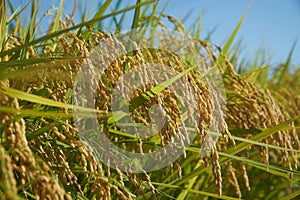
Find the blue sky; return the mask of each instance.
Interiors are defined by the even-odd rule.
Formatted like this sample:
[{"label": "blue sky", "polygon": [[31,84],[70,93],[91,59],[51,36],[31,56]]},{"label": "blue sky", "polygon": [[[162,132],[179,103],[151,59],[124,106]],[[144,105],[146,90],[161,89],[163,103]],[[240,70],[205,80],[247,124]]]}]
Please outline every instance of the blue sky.
[{"label": "blue sky", "polygon": [[[298,65],[300,64],[300,0],[253,0],[253,1],[239,32],[237,36],[237,40],[242,38],[243,56],[253,57],[257,51],[262,45],[272,55],[272,63],[275,65],[286,59],[293,44],[297,37],[299,41],[296,47],[293,58],[293,62]],[[167,10],[168,13],[182,19],[187,13],[192,12],[189,19],[185,22],[185,26],[189,26],[193,20],[199,16],[200,11],[205,11],[202,20],[202,34],[204,36],[215,29],[211,39],[214,43],[222,45],[228,38],[249,4],[249,1],[243,0],[228,0],[224,1],[218,0],[200,0],[190,1],[172,0]]]},{"label": "blue sky", "polygon": [[[240,55],[252,59],[257,51],[262,46],[271,55],[273,67],[286,59],[291,48],[297,36],[299,40],[294,53],[292,60],[294,64],[300,65],[300,0],[253,0],[252,4],[247,14],[243,24],[237,36],[236,41],[242,38],[242,51]],[[202,11],[204,13],[202,20],[201,29],[202,39],[212,32],[211,41],[222,46],[229,37],[249,4],[250,0],[171,0],[166,10],[166,13],[173,16],[178,19],[182,19],[189,13],[189,17],[184,23],[185,27],[190,27],[197,19]],[[60,0],[41,0],[41,5],[40,16],[52,6],[58,7]],[[74,1],[69,0],[65,0],[64,8],[67,13],[71,13]],[[16,7],[21,4],[25,5],[29,0],[11,0]],[[131,24],[132,13],[128,13],[125,24],[129,28]],[[123,6],[130,4],[134,4],[136,0],[122,0]],[[92,3],[101,4],[102,1],[89,0],[87,6],[90,7]],[[160,0],[160,9],[168,1],[166,0]],[[45,18],[42,23],[49,24],[49,19]],[[112,11],[114,7],[111,7],[108,12]],[[51,12],[55,13],[55,9]],[[113,3],[118,0],[113,0]],[[79,14],[77,18],[79,21]]]}]

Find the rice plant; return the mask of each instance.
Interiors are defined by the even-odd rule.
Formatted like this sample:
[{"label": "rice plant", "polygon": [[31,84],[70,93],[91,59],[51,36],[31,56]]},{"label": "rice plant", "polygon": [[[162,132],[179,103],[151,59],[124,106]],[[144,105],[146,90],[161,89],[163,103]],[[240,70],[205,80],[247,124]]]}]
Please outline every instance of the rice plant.
[{"label": "rice plant", "polygon": [[[300,195],[300,174],[298,170],[300,149],[299,132],[300,115],[299,68],[292,69],[291,56],[293,52],[293,46],[288,59],[274,70],[269,69],[269,63],[249,64],[242,68],[237,68],[236,64],[238,48],[233,46],[233,41],[246,15],[242,16],[228,41],[223,48],[200,38],[201,17],[192,30],[186,29],[180,21],[158,9],[159,1],[141,0],[122,8],[122,1],[105,0],[101,5],[82,12],[82,21],[78,22],[74,19],[80,5],[75,2],[70,17],[66,14],[63,8],[67,2],[61,1],[55,15],[51,16],[52,9],[43,16],[52,18],[49,27],[41,27],[37,16],[40,10],[40,0],[32,0],[18,8],[9,0],[0,2],[1,17],[0,22],[0,121],[0,195],[1,199],[219,199],[292,199]],[[97,159],[97,152],[93,152],[85,142],[94,142],[99,149],[105,148],[103,144],[96,144],[100,134],[92,133],[91,122],[80,120],[84,117],[94,118],[107,138],[116,146],[128,152],[144,155],[168,146],[181,157],[154,171],[142,169],[138,172],[122,169],[120,165],[112,163],[113,168]],[[123,95],[129,102],[129,121],[121,121],[126,126],[137,125],[151,127],[154,134],[150,137],[135,136],[117,126],[116,123],[124,118],[122,112],[114,114],[113,100],[113,92],[116,87],[121,87],[125,92],[132,89],[130,83],[118,86],[118,82],[129,70],[142,70],[144,75],[137,74],[137,79],[147,83],[157,75],[142,67],[154,63],[179,73],[160,83],[151,82],[138,87],[129,95]],[[128,44],[121,43],[121,38],[113,37],[123,31],[125,18],[132,15],[131,28],[135,30],[151,27],[160,30],[174,30],[182,37],[188,38],[195,43],[184,50],[186,57],[181,56],[177,53],[147,47],[133,49],[140,44],[135,43],[132,33],[128,35]],[[205,73],[195,69],[195,60],[209,70],[211,66],[220,73],[226,96],[213,89],[215,85],[211,85]],[[141,44],[154,44],[164,47],[172,47],[178,38],[165,36],[162,32],[139,33],[148,38]],[[162,112],[167,120],[161,126],[159,131],[151,126],[151,108],[154,104],[159,105],[156,112]],[[75,87],[79,73],[95,78],[96,71],[91,67],[101,63],[106,65],[101,77],[85,80],[85,84]],[[188,84],[190,89],[182,90],[182,96],[175,95],[170,86],[179,79],[184,80],[182,84]],[[90,141],[84,141],[79,133],[78,123],[84,127],[90,137]],[[96,59],[88,61],[96,47],[106,44],[105,48],[99,49]],[[207,135],[219,135],[217,143],[206,143]],[[94,107],[89,107],[89,101],[83,101],[85,95],[95,93],[95,98],[91,100]],[[197,133],[187,148],[184,143],[190,140],[190,132]],[[119,55],[116,60],[106,63],[107,56]],[[133,48],[132,52],[116,52],[118,48],[122,49]],[[197,52],[201,57],[194,57],[185,52]],[[184,125],[184,120],[190,120],[193,128]],[[135,164],[136,160],[129,160],[128,169]],[[195,118],[195,111],[202,113],[200,118]],[[172,155],[165,154],[161,160],[171,158]],[[213,102],[217,100],[222,102],[220,108]],[[182,114],[183,105],[187,106],[186,112]],[[213,126],[217,127],[215,132],[210,130]],[[190,94],[194,95],[195,99],[189,99]],[[29,20],[23,18],[26,12]],[[156,38],[162,38],[157,44]],[[179,50],[184,48],[175,45]],[[115,10],[109,11],[112,6]]]}]

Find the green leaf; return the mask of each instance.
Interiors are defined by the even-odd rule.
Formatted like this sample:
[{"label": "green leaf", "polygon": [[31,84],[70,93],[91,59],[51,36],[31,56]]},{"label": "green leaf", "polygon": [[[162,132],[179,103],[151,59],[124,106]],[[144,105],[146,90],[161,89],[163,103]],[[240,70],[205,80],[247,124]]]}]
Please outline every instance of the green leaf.
[{"label": "green leaf", "polygon": [[39,111],[32,109],[17,109],[10,107],[8,107],[0,106],[0,111],[3,112],[9,113],[18,114],[22,115],[22,117],[28,117],[26,116],[37,117],[47,117],[51,118],[55,117],[72,118],[74,114],[70,113],[67,114],[61,111]]},{"label": "green leaf", "polygon": [[[242,24],[249,9],[252,2],[252,0],[251,0],[246,10],[236,26],[229,38],[224,46],[222,50],[222,52],[225,56],[228,53],[229,49],[233,43],[234,40]],[[218,58],[218,63],[222,66],[224,62],[224,58],[220,56]]]},{"label": "green leaf", "polygon": [[36,131],[30,133],[26,133],[26,137],[28,141],[30,141],[35,138],[44,133],[51,130],[52,128],[49,126],[43,126],[37,130],[34,130]]},{"label": "green leaf", "polygon": [[56,107],[72,109],[78,109],[79,111],[92,112],[105,115],[105,111],[98,110],[89,108],[82,107],[55,101],[46,98],[31,94],[18,90],[10,88],[0,88],[0,93],[7,95],[11,97],[20,99],[35,103],[51,106]]},{"label": "green leaf", "polygon": [[293,44],[288,56],[286,61],[283,66],[283,68],[279,76],[278,83],[278,85],[285,80],[288,73],[288,72],[291,62],[292,57],[297,43],[297,39],[296,39]]},{"label": "green leaf", "polygon": [[242,162],[264,171],[271,174],[278,176],[284,177],[285,178],[290,179],[291,174],[293,174],[293,180],[300,180],[300,173],[296,171],[291,170],[282,168],[277,166],[272,165],[268,165],[264,163],[258,162],[254,160],[249,159],[242,157],[236,156],[222,152],[218,152],[219,155],[228,158],[241,161]]},{"label": "green leaf", "polygon": [[[50,58],[42,57],[40,58],[31,58],[19,60],[14,60],[4,61],[0,62],[0,80],[2,79],[6,79],[9,77],[13,77],[16,75],[14,74],[6,74],[6,73],[9,68],[26,67],[24,66],[39,64],[37,70],[45,70],[43,69],[54,67],[53,65],[57,64],[55,65],[61,64],[64,62],[74,62],[83,57],[62,57]],[[21,69],[21,71],[30,71],[33,69]],[[14,73],[18,73],[18,70],[14,72]],[[46,64],[48,65],[43,65],[42,67],[42,64]],[[56,62],[58,63],[53,63]],[[7,72],[10,73],[12,72]]]},{"label": "green leaf", "polygon": [[187,69],[173,77],[159,84],[150,90],[145,93],[140,95],[141,96],[136,97],[130,102],[129,109],[130,112],[142,105],[146,102],[152,99],[156,95],[160,93],[174,82],[186,74],[194,68],[195,67],[190,67],[192,68]]},{"label": "green leaf", "polygon": [[6,39],[7,35],[7,29],[6,8],[6,1],[2,0],[0,3],[0,15],[1,13],[0,20],[0,29],[1,33],[0,36],[0,47],[1,51],[5,50],[3,45]]},{"label": "green leaf", "polygon": [[[37,3],[33,0],[32,3],[31,13],[29,25],[27,29],[26,37],[25,39],[25,43],[28,43],[34,39],[35,32],[36,28],[36,21],[37,15],[39,8],[40,4],[40,0],[37,0]],[[23,59],[27,57],[27,48],[29,47],[25,47],[21,53],[21,58],[23,58]]]},{"label": "green leaf", "polygon": [[12,15],[7,19],[7,24],[11,23],[13,19],[14,20],[16,17],[20,16],[21,12],[22,12],[29,6],[30,2],[30,0],[24,7],[20,9],[19,7],[16,9],[12,11]]},{"label": "green leaf", "polygon": [[252,3],[252,2],[251,0],[246,10],[243,15],[239,21],[237,25],[233,31],[230,37],[224,46],[222,51],[223,51],[224,54],[227,54],[229,49],[231,46],[241,26],[249,9]]},{"label": "green leaf", "polygon": [[218,196],[218,194],[211,193],[203,191],[201,191],[193,189],[186,188],[171,184],[162,183],[156,182],[150,182],[154,185],[163,186],[169,188],[174,188],[178,189],[185,190],[191,193],[198,194],[209,197],[212,197],[220,199],[229,200],[237,200],[238,198],[231,197],[223,195],[222,196]]},{"label": "green leaf", "polygon": [[53,26],[53,32],[60,30],[60,24],[62,13],[64,2],[64,0],[61,0],[60,3],[58,10],[56,14],[55,20]]},{"label": "green leaf", "polygon": [[[111,4],[112,0],[106,0],[103,4],[99,9],[92,19],[92,20],[90,21],[95,20],[93,23],[88,24],[89,28],[93,30],[96,26],[97,22],[101,20],[96,20],[101,18],[102,18],[104,13],[107,9],[110,4]],[[90,34],[91,34],[89,30],[87,30],[83,33],[82,38],[83,38],[87,40],[90,36]]]},{"label": "green leaf", "polygon": [[295,149],[291,149],[277,146],[264,143],[252,140],[253,139],[248,139],[240,137],[232,136],[234,140],[245,142],[249,144],[262,146],[265,147],[281,150],[288,151],[292,151],[300,153],[300,150]]},{"label": "green leaf", "polygon": [[[138,28],[138,24],[140,16],[140,11],[141,7],[140,6],[135,8],[133,23],[131,28],[134,29]],[[141,0],[137,0],[136,3],[136,5],[138,5],[143,1]]]},{"label": "green leaf", "polygon": [[300,190],[299,190],[295,192],[289,195],[288,195],[281,200],[287,200],[296,199],[296,197],[300,196]]}]

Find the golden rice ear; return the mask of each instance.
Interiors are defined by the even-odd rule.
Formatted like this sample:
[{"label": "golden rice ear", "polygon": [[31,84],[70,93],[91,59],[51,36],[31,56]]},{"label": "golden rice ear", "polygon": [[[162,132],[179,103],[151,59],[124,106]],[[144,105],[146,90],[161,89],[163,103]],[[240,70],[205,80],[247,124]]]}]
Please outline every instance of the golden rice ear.
[{"label": "golden rice ear", "polygon": [[216,183],[218,190],[218,195],[221,196],[222,196],[222,180],[221,167],[219,163],[219,157],[215,146],[214,145],[211,149],[212,165],[213,172],[216,182]]},{"label": "golden rice ear", "polygon": [[[93,191],[97,198],[105,198],[110,199],[111,192],[113,191],[118,195],[120,199],[129,199],[129,194],[108,182],[109,169],[103,169],[101,164],[92,156],[89,150],[85,148],[79,139],[77,131],[72,121],[68,119],[62,120],[59,124],[55,123],[51,119],[35,118],[37,127],[27,127],[23,118],[11,122],[9,118],[14,116],[6,113],[0,113],[1,124],[7,124],[4,128],[4,133],[5,143],[2,145],[11,152],[12,171],[19,176],[15,180],[17,185],[31,184],[32,188],[29,192],[39,198],[44,199],[48,198],[55,199],[72,199],[70,195],[65,192],[64,186],[68,185],[74,188],[74,194],[79,193],[84,194],[82,186],[78,181],[78,173],[73,170],[72,165],[76,164],[77,167],[82,168],[83,177],[91,181],[83,187],[88,190]],[[58,42],[54,50],[46,46],[43,50],[43,56],[51,58],[56,56],[57,51],[77,59],[71,59],[66,62],[50,62],[49,66],[25,66],[24,69],[28,67],[25,72],[29,74],[23,78],[13,78],[10,80],[0,81],[0,88],[13,86],[25,91],[30,91],[33,93],[40,92],[41,88],[37,87],[37,83],[43,83],[43,87],[47,94],[48,98],[61,102],[68,102],[67,93],[73,86],[72,81],[80,66],[83,58],[89,55],[91,46],[88,42],[77,37],[76,34],[69,33],[67,37],[59,37]],[[19,101],[0,94],[0,106],[12,106],[19,109]],[[42,134],[32,139],[28,142],[25,136],[25,132],[32,132],[42,127],[50,127],[49,131],[46,131]],[[100,39],[108,36],[100,32],[94,35],[92,41],[94,46]],[[23,43],[16,38],[11,36],[10,49]],[[40,57],[29,47],[29,57]],[[66,108],[61,108],[64,113],[68,114],[70,111]],[[59,143],[69,146],[71,148],[62,148]],[[59,180],[50,176],[50,170]],[[42,161],[35,158],[32,152],[34,152]],[[50,138],[58,142],[54,143],[49,142]],[[63,71],[64,77],[60,76]],[[62,166],[59,168],[54,166]],[[11,187],[13,188],[13,181]]]},{"label": "golden rice ear", "polygon": [[6,154],[6,153],[3,147],[0,147],[0,182],[2,183],[0,187],[1,195],[3,199],[13,199],[17,198],[18,194],[17,186],[17,182],[14,176],[13,167],[13,162],[10,156]]},{"label": "golden rice ear", "polygon": [[[230,129],[250,129],[263,127],[264,128],[271,127],[281,123],[289,119],[290,117],[288,113],[281,108],[280,103],[273,98],[268,90],[264,90],[253,84],[245,80],[238,75],[232,76],[226,76],[224,77],[225,82],[225,86],[228,92],[227,111],[226,120]],[[292,149],[294,148],[290,141],[296,141],[293,143],[299,144],[299,140],[293,129],[285,131],[281,131],[263,141],[264,143],[271,144],[278,146],[284,145],[285,146]],[[295,156],[296,152],[283,150],[278,150],[278,156],[282,157],[285,164],[291,169],[292,164],[291,161],[298,166],[298,162]],[[263,160],[267,164],[269,163],[268,148],[261,146],[260,150]],[[289,159],[289,154],[293,158]]]},{"label": "golden rice ear", "polygon": [[[270,91],[270,95],[272,95],[279,103],[280,109],[284,111],[284,115],[288,117],[292,117],[297,116],[300,114],[300,97],[299,93],[300,89],[300,79],[299,81],[300,73],[300,69],[294,69],[294,73],[285,75],[285,79],[279,83],[276,82],[279,80],[275,80],[271,82],[270,82],[268,87]],[[293,129],[291,131],[293,135],[293,140],[289,142],[291,142],[291,146],[295,149],[300,149],[299,134],[299,129]],[[300,122],[300,120],[296,120],[298,121],[295,121],[295,126],[299,126]]]},{"label": "golden rice ear", "polygon": [[[37,166],[36,160],[34,156],[26,138],[26,127],[25,120],[22,118],[11,122],[10,118],[14,115],[5,113],[0,113],[0,120],[2,124],[7,124],[3,127],[3,131],[5,140],[2,144],[5,148],[9,150],[11,156],[10,160],[11,166],[11,171],[19,177],[16,179],[10,175],[11,187],[14,192],[14,185],[23,185],[27,183],[32,183],[32,191],[37,198],[45,199],[45,198],[49,197],[53,199],[62,199],[66,198],[70,199],[70,197],[60,185],[57,179],[53,179],[48,173],[44,173],[39,170]],[[0,93],[0,106],[11,106],[19,110],[19,103],[17,99],[12,99]],[[0,85],[10,86],[8,82],[7,82],[0,81]],[[7,175],[11,174],[9,170]],[[5,153],[4,156],[5,159]]]},{"label": "golden rice ear", "polygon": [[233,162],[229,161],[225,164],[230,174],[230,176],[225,177],[229,179],[229,183],[235,188],[236,195],[238,198],[242,198],[241,190],[240,187],[239,183],[237,179],[236,172],[236,170],[233,166],[232,168],[232,163]]},{"label": "golden rice ear", "polygon": [[[251,129],[272,127],[285,121],[291,118],[290,116],[295,116],[295,114],[291,115],[285,110],[283,108],[282,103],[285,101],[279,101],[272,96],[268,89],[263,90],[258,86],[247,81],[239,75],[231,73],[228,75],[224,75],[224,82],[227,94],[226,121],[230,129],[236,130],[243,129]],[[243,154],[250,159],[250,152],[257,150],[260,152],[260,159],[267,165],[269,165],[271,155],[274,161],[270,164],[275,164],[280,160],[282,160],[283,165],[288,167],[291,170],[293,165],[296,169],[299,164],[295,151],[280,150],[270,151],[268,147],[264,146],[259,147],[254,145],[249,149],[245,150]],[[271,144],[277,146],[284,146],[293,149],[299,149],[299,140],[295,129],[290,130],[281,131],[263,140],[262,143]],[[250,185],[247,173],[244,164],[240,163],[242,169],[244,182],[248,190],[250,190]],[[236,188],[237,196],[241,195],[237,180],[234,176],[233,170],[231,173],[232,179],[231,184]],[[227,148],[223,146],[221,149]],[[291,141],[294,141],[292,146]],[[253,157],[252,159],[258,159]]]}]

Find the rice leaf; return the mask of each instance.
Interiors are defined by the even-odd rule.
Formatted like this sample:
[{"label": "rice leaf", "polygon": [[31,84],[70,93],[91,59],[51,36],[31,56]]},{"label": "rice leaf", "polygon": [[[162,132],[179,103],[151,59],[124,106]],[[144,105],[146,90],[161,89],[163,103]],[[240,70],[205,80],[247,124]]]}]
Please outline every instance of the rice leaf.
[{"label": "rice leaf", "polygon": [[52,30],[54,31],[52,32],[55,32],[59,30],[60,30],[60,23],[62,15],[63,8],[64,2],[64,0],[61,0],[60,3],[58,10],[56,14],[55,20],[53,26]]},{"label": "rice leaf", "polygon": [[300,196],[300,190],[297,191],[293,193],[288,195],[281,200],[287,200],[296,199],[296,197]]},{"label": "rice leaf", "polygon": [[159,84],[150,90],[143,94],[131,100],[129,107],[129,111],[132,111],[142,105],[147,101],[148,101],[164,90],[166,88],[172,84],[174,82],[186,74],[194,68],[195,67],[190,67],[192,68],[187,69],[173,77]]},{"label": "rice leaf", "polygon": [[[31,15],[29,24],[26,35],[25,42],[26,43],[28,43],[34,39],[36,28],[36,19],[38,11],[40,4],[40,0],[37,0],[37,4],[34,0],[32,2]],[[27,47],[22,50],[24,51],[21,51],[21,58],[23,58],[23,59],[27,57],[27,51],[26,53],[27,48]]]},{"label": "rice leaf", "polygon": [[7,29],[6,12],[6,1],[1,1],[0,4],[0,15],[1,13],[0,18],[0,47],[1,51],[5,50],[4,45],[5,39],[6,41],[7,33]]},{"label": "rice leaf", "polygon": [[12,13],[10,17],[8,17],[7,22],[8,25],[10,23],[17,17],[29,6],[30,2],[29,2],[22,8],[18,7],[17,9],[12,9],[11,11]]},{"label": "rice leaf", "polygon": [[242,162],[264,171],[271,174],[289,179],[291,178],[289,174],[293,174],[293,180],[300,180],[300,173],[296,171],[282,168],[277,166],[270,165],[266,165],[265,163],[258,162],[254,160],[252,160],[242,157],[236,156],[222,152],[217,152],[220,154],[218,155],[224,156],[231,159],[238,160]]},{"label": "rice leaf", "polygon": [[[255,145],[262,146],[275,149],[282,150],[290,151],[299,152],[300,154],[300,150],[294,149],[292,149],[281,147],[268,144],[256,141],[251,140],[253,139],[248,139],[240,137],[232,136],[234,140],[240,141]],[[294,127],[293,128],[294,130]]]},{"label": "rice leaf", "polygon": [[[75,57],[77,58],[71,57],[60,57],[50,58],[42,57],[40,58],[31,58],[19,60],[12,60],[0,62],[0,79],[5,79],[5,75],[2,73],[4,73],[10,68],[16,68],[22,66],[32,65],[37,64],[45,64],[50,62],[53,63],[58,62],[55,64],[61,64],[64,62],[70,62],[75,61],[83,57]],[[53,66],[53,64],[50,65]],[[49,66],[48,67],[49,69]]]},{"label": "rice leaf", "polygon": [[[233,43],[234,40],[242,24],[249,9],[252,3],[252,0],[251,0],[246,10],[236,26],[229,38],[222,49],[223,54],[226,55],[228,53],[229,49]],[[224,58],[221,56],[219,56],[218,59],[218,63],[222,66],[224,62]]]},{"label": "rice leaf", "polygon": [[286,80],[286,75],[288,74],[290,65],[291,64],[291,60],[296,46],[297,44],[297,39],[296,39],[293,44],[291,49],[289,53],[286,61],[283,66],[283,69],[282,69],[280,74],[278,80],[277,84],[279,84],[284,81]]},{"label": "rice leaf", "polygon": [[31,94],[18,90],[10,88],[0,88],[0,93],[7,95],[11,97],[20,99],[35,103],[40,104],[56,107],[72,109],[78,109],[79,111],[92,112],[98,113],[101,114],[105,114],[105,111],[98,110],[89,108],[86,108],[82,107],[55,101],[46,98]]},{"label": "rice leaf", "polygon": [[203,195],[208,197],[212,197],[220,199],[229,200],[237,200],[238,198],[231,197],[223,195],[221,196],[219,196],[216,194],[203,191],[202,191],[191,189],[186,188],[171,184],[161,183],[156,182],[152,182],[153,185],[163,186],[169,188],[174,188],[182,190],[186,190],[191,193]]},{"label": "rice leaf", "polygon": [[3,112],[10,113],[14,114],[21,115],[21,117],[29,117],[27,116],[34,117],[42,117],[55,118],[59,117],[68,118],[72,118],[74,114],[70,113],[67,114],[61,111],[39,111],[32,109],[17,109],[10,107],[8,107],[0,106],[0,111]]},{"label": "rice leaf", "polygon": [[[89,28],[93,30],[96,26],[96,22],[101,21],[96,19],[101,19],[99,18],[103,17],[104,12],[105,12],[110,4],[111,4],[112,0],[106,0],[103,4],[99,9],[92,19],[91,21],[94,20],[96,20],[92,23],[88,24]],[[85,39],[88,39],[90,35],[91,34],[89,30],[87,30],[83,33],[82,37]]]},{"label": "rice leaf", "polygon": [[223,48],[223,50],[222,50],[224,54],[227,54],[229,49],[233,43],[234,40],[242,24],[249,9],[252,3],[252,0],[251,0],[246,10],[243,15],[239,21],[237,25],[230,36]]},{"label": "rice leaf", "polygon": [[[139,6],[135,8],[134,17],[133,22],[131,28],[134,29],[138,28],[139,19],[140,17],[140,13],[141,7]],[[136,5],[140,5],[142,1],[143,0],[137,0],[136,3]]]}]

